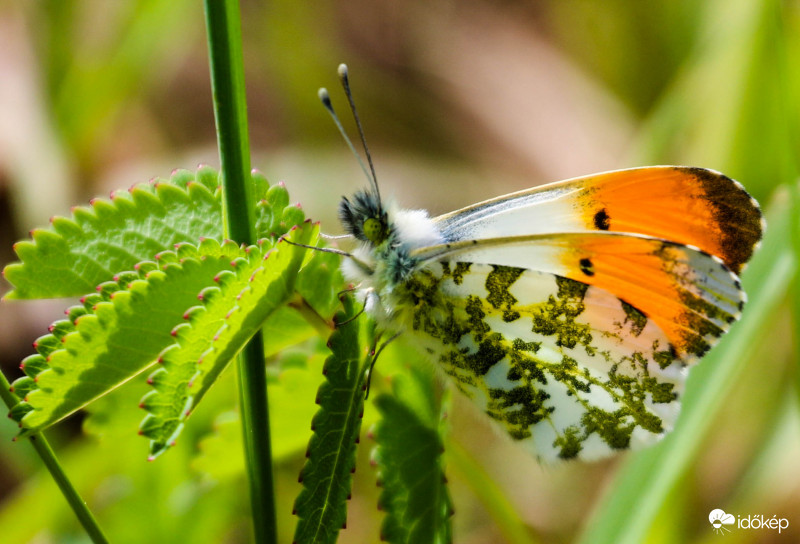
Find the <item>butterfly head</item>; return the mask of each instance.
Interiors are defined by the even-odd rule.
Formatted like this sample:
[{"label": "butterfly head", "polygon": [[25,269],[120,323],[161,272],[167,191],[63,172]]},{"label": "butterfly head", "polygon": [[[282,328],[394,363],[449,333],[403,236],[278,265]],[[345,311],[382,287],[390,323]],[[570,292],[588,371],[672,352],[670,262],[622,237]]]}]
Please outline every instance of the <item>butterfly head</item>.
[{"label": "butterfly head", "polygon": [[390,232],[387,213],[382,204],[379,197],[374,193],[369,191],[359,191],[353,195],[352,200],[344,196],[339,207],[339,218],[346,231],[360,241],[369,243],[373,246],[378,246],[388,239]]}]

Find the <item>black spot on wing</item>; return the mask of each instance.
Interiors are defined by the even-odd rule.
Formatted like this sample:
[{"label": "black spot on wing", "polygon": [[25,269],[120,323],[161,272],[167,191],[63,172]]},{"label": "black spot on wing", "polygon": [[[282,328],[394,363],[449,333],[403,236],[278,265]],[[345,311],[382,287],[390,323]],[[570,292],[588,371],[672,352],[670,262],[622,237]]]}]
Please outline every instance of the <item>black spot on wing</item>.
[{"label": "black spot on wing", "polygon": [[607,212],[605,208],[603,208],[594,215],[593,221],[595,226],[598,230],[602,230],[607,231],[610,227],[610,217]]}]

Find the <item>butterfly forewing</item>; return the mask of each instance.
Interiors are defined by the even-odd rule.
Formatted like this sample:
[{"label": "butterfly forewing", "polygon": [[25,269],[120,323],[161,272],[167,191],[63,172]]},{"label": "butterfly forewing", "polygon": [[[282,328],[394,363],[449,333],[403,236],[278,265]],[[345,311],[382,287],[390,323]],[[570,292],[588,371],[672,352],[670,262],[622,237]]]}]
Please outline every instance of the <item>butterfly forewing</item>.
[{"label": "butterfly forewing", "polygon": [[678,400],[684,384],[683,364],[663,331],[634,307],[605,290],[555,274],[505,266],[448,261],[430,264],[417,272],[394,293],[398,318],[405,320],[407,333],[462,390],[512,437],[543,460],[576,458],[595,459],[629,447],[653,442],[672,426],[678,410]]},{"label": "butterfly forewing", "polygon": [[751,255],[763,232],[763,219],[758,205],[737,182],[715,171],[690,167],[658,166],[614,171],[554,183],[499,197],[435,218],[445,239],[450,242],[544,233],[577,232],[589,230],[643,234],[697,247],[722,259],[731,270],[738,272]]}]

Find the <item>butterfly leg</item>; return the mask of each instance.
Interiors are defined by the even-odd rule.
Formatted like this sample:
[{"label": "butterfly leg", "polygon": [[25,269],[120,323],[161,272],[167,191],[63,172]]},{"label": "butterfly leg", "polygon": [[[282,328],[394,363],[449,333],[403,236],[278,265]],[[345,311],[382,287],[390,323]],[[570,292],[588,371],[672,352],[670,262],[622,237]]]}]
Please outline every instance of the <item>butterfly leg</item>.
[{"label": "butterfly leg", "polygon": [[[368,292],[363,304],[362,308],[355,314],[351,317],[341,322],[336,323],[336,327],[348,324],[358,318],[362,314],[364,313],[367,308],[369,297],[371,292],[372,291]],[[356,286],[347,288],[336,294],[339,299],[343,294],[353,292],[357,290]]]},{"label": "butterfly leg", "polygon": [[[376,350],[373,345],[372,353],[374,354],[367,372],[367,380],[366,384],[365,401],[369,396],[372,374],[376,362],[383,349],[394,340],[399,337],[401,333],[397,332],[379,346]],[[376,338],[376,345],[379,339],[380,338]]]}]

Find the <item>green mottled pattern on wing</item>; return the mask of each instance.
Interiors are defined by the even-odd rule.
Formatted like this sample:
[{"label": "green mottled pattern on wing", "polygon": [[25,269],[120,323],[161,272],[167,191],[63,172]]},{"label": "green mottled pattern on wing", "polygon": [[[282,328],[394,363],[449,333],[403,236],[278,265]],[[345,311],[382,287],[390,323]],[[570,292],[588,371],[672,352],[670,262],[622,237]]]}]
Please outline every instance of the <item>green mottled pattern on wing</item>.
[{"label": "green mottled pattern on wing", "polygon": [[599,458],[618,450],[657,440],[674,422],[685,377],[683,361],[676,358],[663,332],[641,312],[604,290],[552,274],[510,267],[470,263],[443,262],[424,267],[393,291],[393,304],[407,331],[424,347],[439,367],[454,380],[457,386],[515,439],[545,461],[560,458]]}]

